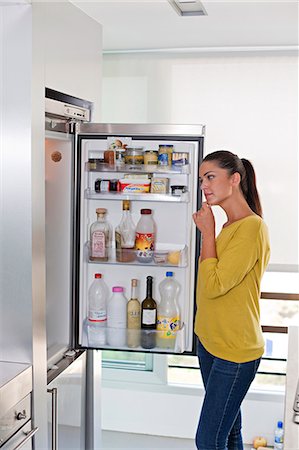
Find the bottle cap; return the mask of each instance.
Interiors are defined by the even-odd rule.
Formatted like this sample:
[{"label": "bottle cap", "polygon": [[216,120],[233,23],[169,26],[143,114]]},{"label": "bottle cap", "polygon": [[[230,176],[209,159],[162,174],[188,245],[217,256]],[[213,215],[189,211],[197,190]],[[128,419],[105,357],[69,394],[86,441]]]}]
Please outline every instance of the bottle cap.
[{"label": "bottle cap", "polygon": [[137,279],[132,279],[131,282],[131,286],[133,287],[137,287],[138,281]]},{"label": "bottle cap", "polygon": [[123,292],[124,290],[124,288],[120,286],[115,286],[113,287],[112,288],[112,292]]},{"label": "bottle cap", "polygon": [[105,208],[97,208],[96,211],[97,214],[106,214],[107,213],[107,209]]},{"label": "bottle cap", "polygon": [[141,214],[151,214],[152,212],[152,210],[150,209],[141,209]]},{"label": "bottle cap", "polygon": [[282,421],[278,421],[277,423],[277,427],[279,428],[283,428],[283,422]]},{"label": "bottle cap", "polygon": [[166,277],[172,277],[173,276],[173,272],[171,271],[167,271],[166,273]]},{"label": "bottle cap", "polygon": [[97,273],[93,276],[97,279],[98,279],[102,278],[102,274],[98,273]]}]

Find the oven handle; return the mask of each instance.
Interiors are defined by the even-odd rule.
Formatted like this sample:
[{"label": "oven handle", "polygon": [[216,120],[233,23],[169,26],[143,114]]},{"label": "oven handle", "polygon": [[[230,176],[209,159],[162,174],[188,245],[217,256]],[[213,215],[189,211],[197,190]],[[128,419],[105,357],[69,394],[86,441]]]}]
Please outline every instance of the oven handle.
[{"label": "oven handle", "polygon": [[30,440],[35,434],[38,431],[39,427],[33,428],[30,432],[26,433],[26,435],[25,439],[16,446],[13,450],[18,450],[22,448],[24,444]]},{"label": "oven handle", "polygon": [[57,446],[58,426],[58,414],[57,393],[57,388],[53,388],[51,389],[47,389],[47,392],[51,394],[52,396],[52,450],[57,450]]}]

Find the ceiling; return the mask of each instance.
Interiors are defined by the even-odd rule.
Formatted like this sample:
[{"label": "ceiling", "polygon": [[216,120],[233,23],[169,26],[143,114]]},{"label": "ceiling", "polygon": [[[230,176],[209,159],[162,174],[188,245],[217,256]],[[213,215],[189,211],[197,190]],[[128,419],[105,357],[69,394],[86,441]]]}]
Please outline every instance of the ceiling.
[{"label": "ceiling", "polygon": [[298,0],[287,1],[255,0],[234,0],[228,1],[200,0],[209,15],[194,17],[180,17],[167,0],[141,0],[103,1],[73,1],[73,3],[103,26],[103,51],[128,50],[173,49],[219,47],[298,46]]}]

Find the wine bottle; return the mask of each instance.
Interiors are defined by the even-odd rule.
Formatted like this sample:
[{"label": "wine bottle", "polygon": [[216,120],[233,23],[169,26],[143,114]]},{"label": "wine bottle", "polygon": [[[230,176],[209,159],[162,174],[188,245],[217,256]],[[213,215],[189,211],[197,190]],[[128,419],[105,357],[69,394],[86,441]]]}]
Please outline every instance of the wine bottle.
[{"label": "wine bottle", "polygon": [[131,297],[127,305],[127,343],[128,347],[133,348],[140,346],[140,338],[141,316],[141,306],[139,301],[137,297],[137,283],[138,283],[137,279],[131,279]]},{"label": "wine bottle", "polygon": [[150,349],[156,347],[156,333],[157,311],[157,306],[156,302],[152,296],[153,276],[147,276],[146,293],[146,297],[143,301],[141,307],[141,327],[142,331],[141,336],[141,346],[146,349]]}]

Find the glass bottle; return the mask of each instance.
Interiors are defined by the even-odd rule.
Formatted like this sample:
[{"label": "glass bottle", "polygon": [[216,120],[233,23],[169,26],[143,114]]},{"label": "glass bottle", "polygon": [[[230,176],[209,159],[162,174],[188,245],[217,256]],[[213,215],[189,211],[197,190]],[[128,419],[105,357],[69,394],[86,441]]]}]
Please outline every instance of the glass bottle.
[{"label": "glass bottle", "polygon": [[180,329],[180,312],[178,304],[178,297],[180,290],[180,285],[173,277],[173,272],[168,271],[166,274],[166,278],[159,284],[159,288],[161,300],[158,306],[157,319],[157,346],[161,348],[174,349],[177,331]]},{"label": "glass bottle", "polygon": [[133,348],[140,346],[140,338],[141,316],[141,306],[137,294],[137,283],[138,283],[137,279],[131,279],[131,297],[127,305],[127,343],[128,347]]},{"label": "glass bottle", "polygon": [[103,208],[97,208],[96,211],[97,217],[97,221],[92,224],[90,228],[90,260],[102,262],[103,261],[108,261],[109,252],[109,248],[111,244],[111,225],[107,222],[106,217],[107,209]]},{"label": "glass bottle", "polygon": [[147,276],[146,293],[146,297],[143,301],[141,307],[141,330],[142,328],[141,337],[141,346],[146,349],[150,349],[156,347],[156,332],[157,310],[157,306],[156,301],[152,298],[153,276]]},{"label": "glass bottle", "polygon": [[135,260],[135,231],[136,227],[132,219],[130,208],[130,200],[123,200],[122,205],[123,212],[121,220],[118,226],[116,227],[115,232],[116,259],[116,261],[123,262],[130,262]]},{"label": "glass bottle", "polygon": [[153,257],[154,250],[155,244],[155,223],[152,217],[152,209],[141,209],[141,217],[137,224],[136,229],[136,234],[135,245],[137,260],[143,263],[148,263],[152,261]]}]

